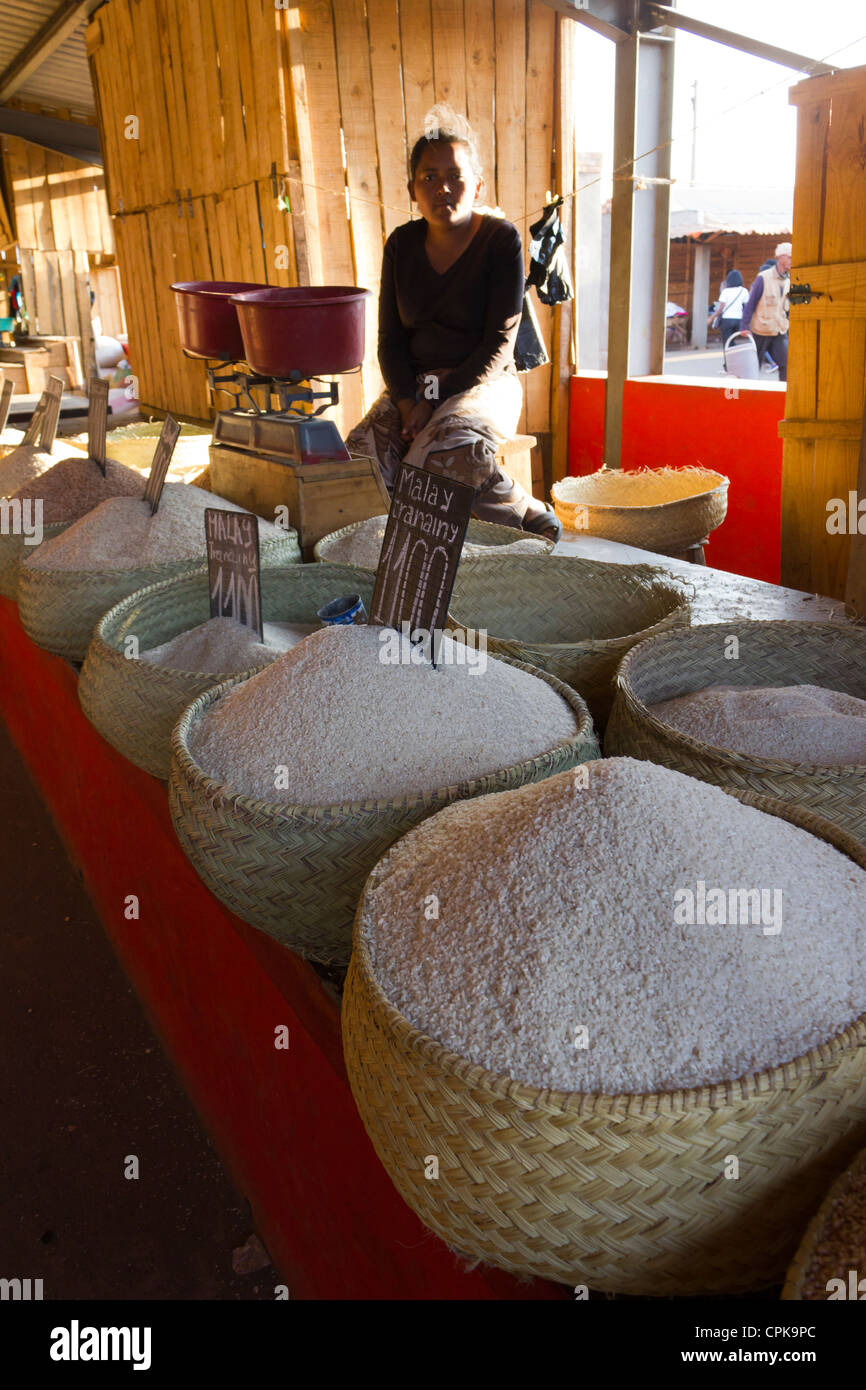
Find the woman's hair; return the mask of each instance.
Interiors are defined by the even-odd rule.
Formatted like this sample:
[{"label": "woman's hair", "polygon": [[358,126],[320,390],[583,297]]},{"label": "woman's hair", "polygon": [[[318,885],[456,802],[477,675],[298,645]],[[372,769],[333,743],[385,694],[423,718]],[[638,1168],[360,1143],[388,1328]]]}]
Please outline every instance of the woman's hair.
[{"label": "woman's hair", "polygon": [[725,281],[725,287],[739,287],[744,285],[743,275],[738,269],[733,269],[728,272]]},{"label": "woman's hair", "polygon": [[473,172],[477,178],[483,178],[483,171],[474,133],[466,118],[456,112],[447,104],[437,103],[427,113],[424,119],[424,133],[415,141],[410,154],[410,179],[414,179],[423,153],[429,144],[442,143],[454,143],[463,145],[468,153]]}]

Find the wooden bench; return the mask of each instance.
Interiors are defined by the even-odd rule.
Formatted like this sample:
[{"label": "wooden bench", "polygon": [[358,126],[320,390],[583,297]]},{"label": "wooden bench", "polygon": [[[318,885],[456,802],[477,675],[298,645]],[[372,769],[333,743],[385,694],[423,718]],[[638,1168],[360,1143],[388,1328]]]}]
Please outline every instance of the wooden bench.
[{"label": "wooden bench", "polygon": [[536,436],[518,435],[504,442],[497,447],[496,458],[505,472],[521,485],[529,495],[533,496],[532,461],[531,451],[537,442]]}]

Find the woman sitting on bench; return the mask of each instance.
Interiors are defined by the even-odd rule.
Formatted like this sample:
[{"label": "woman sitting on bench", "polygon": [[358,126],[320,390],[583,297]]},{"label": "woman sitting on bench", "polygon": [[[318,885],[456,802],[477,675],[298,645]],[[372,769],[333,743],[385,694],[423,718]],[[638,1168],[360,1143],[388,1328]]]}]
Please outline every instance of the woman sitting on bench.
[{"label": "woman sitting on bench", "polygon": [[511,222],[473,210],[482,185],[479,157],[468,124],[451,114],[448,129],[438,126],[417,141],[411,151],[409,191],[423,217],[396,227],[385,244],[379,306],[378,356],[387,389],[345,441],[351,451],[376,458],[389,491],[401,460],[476,487],[473,513],[481,519],[557,539],[563,529],[554,514],[503,471],[496,459],[496,447],[516,433],[523,394],[514,363],[514,347],[521,316],[525,280],[521,237]]}]

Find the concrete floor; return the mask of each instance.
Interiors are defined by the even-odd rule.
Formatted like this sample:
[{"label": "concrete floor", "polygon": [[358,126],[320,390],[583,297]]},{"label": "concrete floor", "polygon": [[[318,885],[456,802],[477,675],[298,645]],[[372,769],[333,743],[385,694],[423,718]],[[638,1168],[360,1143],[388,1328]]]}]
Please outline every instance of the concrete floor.
[{"label": "concrete floor", "polygon": [[[0,1277],[43,1279],[45,1300],[140,1299],[273,1300],[280,1277],[270,1265],[248,1274],[234,1274],[232,1255],[253,1234],[248,1210],[219,1161],[115,957],[80,880],[25,769],[0,722],[0,861],[3,865],[0,952]],[[123,1176],[128,1155],[138,1157],[139,1178]]]},{"label": "concrete floor", "polygon": [[[664,375],[709,377],[724,380],[728,378],[723,369],[724,354],[721,345],[714,345],[707,348],[696,349],[687,347],[666,352],[664,362]],[[762,372],[761,381],[778,382],[778,373],[765,368]]]}]

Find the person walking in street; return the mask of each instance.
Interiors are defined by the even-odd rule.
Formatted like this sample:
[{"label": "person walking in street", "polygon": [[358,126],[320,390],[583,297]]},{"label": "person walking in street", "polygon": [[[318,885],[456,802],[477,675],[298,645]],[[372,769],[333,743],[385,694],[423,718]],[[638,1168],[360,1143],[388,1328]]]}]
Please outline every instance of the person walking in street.
[{"label": "person walking in street", "polygon": [[776,248],[774,264],[759,272],[751,287],[742,315],[741,330],[751,332],[755,340],[759,363],[767,351],[779,368],[779,381],[785,382],[787,378],[789,288],[792,247],[791,243],[781,243]]},{"label": "person walking in street", "polygon": [[739,270],[733,269],[728,272],[720,294],[720,298],[711,317],[711,326],[715,327],[719,321],[722,345],[726,343],[732,335],[740,331],[742,311],[748,298],[748,293],[745,288],[742,274]]}]

